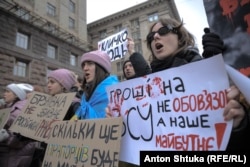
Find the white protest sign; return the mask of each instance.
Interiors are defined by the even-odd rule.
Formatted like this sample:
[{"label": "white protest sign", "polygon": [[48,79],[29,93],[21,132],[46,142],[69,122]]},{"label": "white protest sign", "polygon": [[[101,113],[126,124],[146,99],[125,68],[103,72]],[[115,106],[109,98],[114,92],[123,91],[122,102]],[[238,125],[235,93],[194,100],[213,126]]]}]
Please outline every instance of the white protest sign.
[{"label": "white protest sign", "polygon": [[239,89],[246,99],[249,104],[250,104],[250,79],[246,76],[241,73],[237,70],[236,70],[228,65],[225,65],[225,67],[231,79],[234,83]]},{"label": "white protest sign", "polygon": [[127,52],[127,43],[128,31],[125,29],[121,31],[100,41],[98,43],[98,48],[99,50],[107,52],[110,57],[111,61],[113,61],[121,58],[124,57]]},{"label": "white protest sign", "polygon": [[224,107],[227,104],[226,91],[229,87],[229,82],[222,56],[215,56],[210,58],[195,62],[189,64],[155,73],[142,77],[122,82],[107,88],[110,104],[111,113],[115,116],[122,115],[124,127],[120,155],[120,160],[136,164],[139,164],[139,151],[158,150],[164,151],[171,150],[225,150],[228,143],[232,127],[232,121],[225,122],[223,116]]}]

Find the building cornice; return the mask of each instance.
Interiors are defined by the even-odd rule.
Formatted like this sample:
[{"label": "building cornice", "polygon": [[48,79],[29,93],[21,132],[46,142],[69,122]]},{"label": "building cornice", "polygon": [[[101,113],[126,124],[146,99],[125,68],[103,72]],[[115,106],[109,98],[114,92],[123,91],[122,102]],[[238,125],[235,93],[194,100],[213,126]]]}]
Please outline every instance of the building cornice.
[{"label": "building cornice", "polygon": [[[145,2],[132,7],[121,11],[108,16],[98,20],[91,23],[87,24],[88,29],[89,29],[109,24],[109,23],[127,16],[132,15],[136,13],[142,11],[140,10],[145,10],[153,7],[156,6],[160,5],[164,2],[169,4],[172,8],[176,8],[175,5],[174,0],[149,0]],[[176,18],[180,18],[179,17],[178,13],[174,13]]]}]

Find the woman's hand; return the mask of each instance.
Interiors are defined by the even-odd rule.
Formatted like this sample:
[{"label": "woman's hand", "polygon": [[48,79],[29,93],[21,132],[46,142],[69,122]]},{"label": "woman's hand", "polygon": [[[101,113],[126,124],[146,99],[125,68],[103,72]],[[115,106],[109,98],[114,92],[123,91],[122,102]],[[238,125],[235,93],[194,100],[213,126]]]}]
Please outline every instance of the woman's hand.
[{"label": "woman's hand", "polygon": [[127,44],[127,48],[130,55],[131,55],[135,52],[134,47],[134,42],[132,38],[128,37],[127,40],[128,40]]},{"label": "woman's hand", "polygon": [[106,118],[111,118],[112,116],[111,111],[110,113],[110,108],[108,107],[105,108],[106,114]]},{"label": "woman's hand", "polygon": [[238,88],[234,86],[232,86],[228,89],[227,90],[227,98],[228,102],[225,107],[223,115],[226,122],[233,119],[233,128],[237,128],[238,127],[245,116],[244,108],[243,107],[239,102],[239,100],[240,92]]}]

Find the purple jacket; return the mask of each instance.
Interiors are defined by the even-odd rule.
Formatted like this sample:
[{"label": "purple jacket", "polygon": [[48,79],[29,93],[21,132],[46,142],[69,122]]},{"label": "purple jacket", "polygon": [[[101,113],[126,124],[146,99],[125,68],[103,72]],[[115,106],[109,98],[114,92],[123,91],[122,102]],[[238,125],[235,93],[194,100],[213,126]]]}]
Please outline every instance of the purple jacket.
[{"label": "purple jacket", "polygon": [[27,101],[28,100],[23,100],[21,101],[22,100],[18,101],[13,105],[11,107],[10,115],[8,120],[5,126],[6,129],[10,129],[9,128],[12,124],[16,118],[21,112],[22,108],[24,107]]}]

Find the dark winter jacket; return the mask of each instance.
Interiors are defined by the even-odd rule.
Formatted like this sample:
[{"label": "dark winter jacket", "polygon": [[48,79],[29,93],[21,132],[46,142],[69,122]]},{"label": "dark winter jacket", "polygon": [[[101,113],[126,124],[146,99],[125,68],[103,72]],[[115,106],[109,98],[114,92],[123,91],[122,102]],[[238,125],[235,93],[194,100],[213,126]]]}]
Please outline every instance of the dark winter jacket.
[{"label": "dark winter jacket", "polygon": [[75,97],[72,102],[63,120],[70,120],[74,115],[80,105],[80,99],[77,97]]},{"label": "dark winter jacket", "polygon": [[151,73],[151,70],[149,65],[142,55],[140,53],[136,52],[134,52],[129,58],[129,59],[124,62],[123,65],[123,73],[125,77],[124,68],[125,64],[130,61],[133,67],[135,72],[135,76],[134,76],[131,78],[125,78],[127,79],[131,79],[143,76]]},{"label": "dark winter jacket", "polygon": [[250,150],[250,146],[249,144],[250,138],[249,134],[250,128],[249,120],[250,116],[250,109],[246,107],[246,106],[242,104],[244,108],[246,115],[244,119],[241,123],[238,128],[233,129],[230,137],[228,145],[226,150],[229,151],[248,151]]}]

